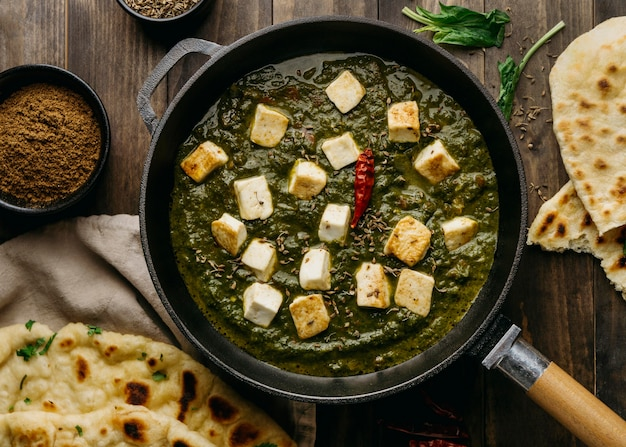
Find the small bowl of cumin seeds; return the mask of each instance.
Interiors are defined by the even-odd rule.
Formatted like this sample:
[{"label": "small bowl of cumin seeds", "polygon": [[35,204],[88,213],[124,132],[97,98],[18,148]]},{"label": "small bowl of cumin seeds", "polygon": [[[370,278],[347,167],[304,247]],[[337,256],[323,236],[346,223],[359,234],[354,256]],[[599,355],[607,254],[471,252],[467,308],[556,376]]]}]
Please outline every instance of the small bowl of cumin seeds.
[{"label": "small bowl of cumin seeds", "polygon": [[36,215],[50,214],[62,211],[77,203],[91,191],[105,164],[110,146],[110,128],[107,114],[100,99],[92,88],[76,75],[59,67],[42,64],[17,66],[0,73],[0,207],[19,214]]},{"label": "small bowl of cumin seeds", "polygon": [[117,0],[118,4],[130,15],[148,27],[161,29],[165,27],[173,29],[178,29],[199,22],[208,11],[214,0]]}]

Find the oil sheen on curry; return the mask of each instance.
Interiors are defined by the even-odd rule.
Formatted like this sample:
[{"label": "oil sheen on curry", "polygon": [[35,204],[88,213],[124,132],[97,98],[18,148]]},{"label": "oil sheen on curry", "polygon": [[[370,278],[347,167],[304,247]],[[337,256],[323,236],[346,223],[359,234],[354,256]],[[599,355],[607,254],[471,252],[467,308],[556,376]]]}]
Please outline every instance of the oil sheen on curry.
[{"label": "oil sheen on curry", "polygon": [[493,261],[497,237],[498,207],[497,181],[485,141],[461,106],[432,82],[408,68],[367,54],[321,54],[294,59],[254,71],[233,84],[210,109],[177,153],[170,219],[171,237],[179,269],[191,296],[217,330],[254,357],[292,372],[322,376],[347,376],[377,371],[404,362],[432,346],[455,326],[471,306],[487,277]]}]

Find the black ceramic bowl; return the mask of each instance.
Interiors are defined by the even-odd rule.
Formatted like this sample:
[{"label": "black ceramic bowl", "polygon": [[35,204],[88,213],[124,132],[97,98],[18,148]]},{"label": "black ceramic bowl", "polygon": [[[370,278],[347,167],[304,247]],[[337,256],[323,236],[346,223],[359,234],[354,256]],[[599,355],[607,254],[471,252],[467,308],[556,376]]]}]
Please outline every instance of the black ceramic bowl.
[{"label": "black ceramic bowl", "polygon": [[[88,172],[81,177],[83,181],[79,182],[79,186],[66,194],[59,192],[53,196],[54,200],[45,202],[25,199],[15,194],[11,194],[11,187],[5,184],[0,189],[0,208],[23,215],[46,215],[56,213],[66,209],[74,205],[86,196],[92,189],[104,167],[107,159],[110,146],[110,127],[108,117],[104,107],[100,99],[93,89],[84,81],[74,74],[57,66],[41,64],[16,66],[0,73],[0,104],[4,103],[11,95],[28,86],[39,84],[64,87],[80,95],[89,107],[98,125],[100,133],[100,148],[97,159]],[[28,173],[28,180],[25,173],[20,182],[32,181],[37,182],[37,174],[33,175],[34,170]],[[23,175],[18,171],[14,171],[14,175]],[[4,150],[11,150],[7,146]]]},{"label": "black ceramic bowl", "polygon": [[[179,14],[168,17],[159,18],[144,14],[130,6],[126,0],[117,0],[117,2],[125,12],[151,30],[183,30],[183,27],[196,24],[201,21],[208,12],[214,0],[198,0],[197,3],[188,9],[184,10]],[[173,2],[177,4],[182,2]]]}]

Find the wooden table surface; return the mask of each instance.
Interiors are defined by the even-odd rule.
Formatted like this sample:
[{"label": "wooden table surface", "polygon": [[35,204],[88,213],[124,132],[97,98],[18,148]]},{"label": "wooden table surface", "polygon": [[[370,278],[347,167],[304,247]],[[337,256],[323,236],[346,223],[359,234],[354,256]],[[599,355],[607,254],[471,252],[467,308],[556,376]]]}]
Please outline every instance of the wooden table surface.
[{"label": "wooden table surface", "polygon": [[[111,154],[102,181],[87,202],[63,215],[46,220],[51,221],[75,215],[137,213],[140,179],[150,137],[134,105],[139,87],[173,43],[183,37],[195,36],[226,45],[262,27],[300,17],[332,14],[370,17],[411,29],[418,26],[400,13],[404,6],[415,7],[416,0],[216,0],[204,22],[180,35],[152,36],[120,8],[114,0],[0,0],[0,70],[27,63],[47,63],[67,68],[87,81],[100,95],[108,112],[112,130]],[[526,252],[516,281],[503,312],[522,328],[525,339],[578,380],[624,418],[626,409],[626,302],[612,289],[597,261],[587,255],[546,253],[532,246]],[[419,425],[424,400],[422,390],[426,390],[438,403],[448,405],[462,416],[461,424],[470,433],[472,446],[568,446],[583,445],[527,398],[522,390],[498,373],[484,370],[476,361],[464,358],[422,386],[379,401],[348,406],[318,406],[317,446],[379,446],[408,445],[408,441],[392,440],[394,432],[384,427],[411,422]],[[468,0],[453,2],[478,10],[504,9],[512,18],[503,47],[484,50],[448,49],[467,64],[493,95],[497,95],[499,82],[497,63],[510,54],[519,62],[522,53],[558,21],[563,19],[567,26],[534,56],[526,68],[517,92],[517,105],[526,111],[510,119],[525,165],[529,194],[529,215],[532,220],[544,198],[552,196],[567,180],[552,130],[548,74],[555,59],[574,38],[611,16],[626,15],[626,2],[618,0],[546,1],[513,2]],[[152,97],[156,112],[162,112],[171,98],[205,59],[192,57],[178,65]],[[0,214],[0,242],[45,222]],[[428,9],[438,9],[436,0],[416,2]]]}]

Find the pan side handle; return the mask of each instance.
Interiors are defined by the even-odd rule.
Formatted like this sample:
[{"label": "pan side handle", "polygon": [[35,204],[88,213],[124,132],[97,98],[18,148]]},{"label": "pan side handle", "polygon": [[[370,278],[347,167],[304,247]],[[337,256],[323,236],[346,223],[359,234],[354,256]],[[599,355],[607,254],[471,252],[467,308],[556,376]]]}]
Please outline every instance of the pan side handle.
[{"label": "pan side handle", "polygon": [[525,389],[528,396],[578,438],[590,447],[624,447],[626,438],[626,422],[595,396],[553,362],[547,359],[520,336],[521,329],[513,324],[482,362],[488,369],[498,369],[512,380]]},{"label": "pan side handle", "polygon": [[173,47],[169,51],[157,65],[147,78],[138,93],[136,104],[140,115],[151,135],[152,135],[158,124],[159,120],[151,104],[151,98],[156,88],[178,61],[187,55],[193,53],[197,53],[204,54],[210,57],[222,48],[221,45],[201,39],[193,38],[187,38],[179,42]]}]

